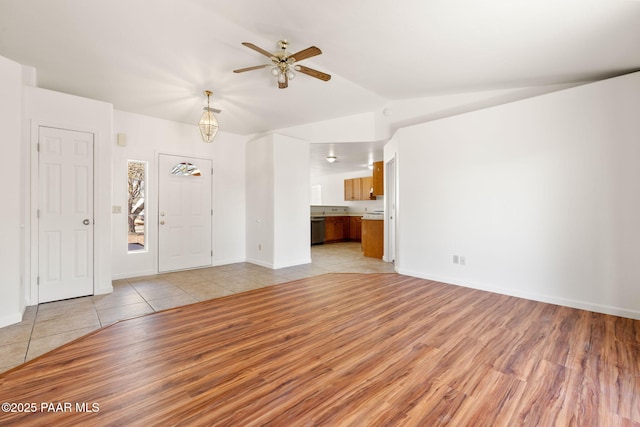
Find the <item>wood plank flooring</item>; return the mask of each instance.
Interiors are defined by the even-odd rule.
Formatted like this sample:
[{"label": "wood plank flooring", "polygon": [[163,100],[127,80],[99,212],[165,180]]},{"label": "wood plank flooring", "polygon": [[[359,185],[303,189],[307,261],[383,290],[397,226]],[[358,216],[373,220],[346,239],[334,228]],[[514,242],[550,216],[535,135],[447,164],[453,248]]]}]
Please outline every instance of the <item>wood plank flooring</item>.
[{"label": "wood plank flooring", "polygon": [[0,412],[0,425],[95,425],[326,426],[640,426],[640,321],[551,305],[394,274],[328,274],[220,298],[116,323],[86,336],[0,375],[0,402],[13,402],[17,412]]}]

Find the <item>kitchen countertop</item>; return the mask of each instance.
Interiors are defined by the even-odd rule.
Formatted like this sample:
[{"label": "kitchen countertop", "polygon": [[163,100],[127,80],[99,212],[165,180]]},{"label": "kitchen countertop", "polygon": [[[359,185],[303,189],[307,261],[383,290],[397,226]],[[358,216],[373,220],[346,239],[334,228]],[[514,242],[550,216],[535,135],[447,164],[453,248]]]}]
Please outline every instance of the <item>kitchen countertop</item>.
[{"label": "kitchen countertop", "polygon": [[361,206],[353,207],[355,206],[325,205],[310,205],[310,217],[362,217],[369,214],[383,214],[383,205],[375,206]]},{"label": "kitchen countertop", "polygon": [[382,214],[365,214],[362,218],[362,220],[373,220],[375,221],[384,220],[384,215]]},{"label": "kitchen countertop", "polygon": [[[339,213],[319,214],[311,214],[310,216],[314,218],[323,217],[340,217],[344,216],[353,217],[363,217],[369,214],[365,212],[363,213]],[[382,215],[378,216],[384,217],[383,213]]]}]

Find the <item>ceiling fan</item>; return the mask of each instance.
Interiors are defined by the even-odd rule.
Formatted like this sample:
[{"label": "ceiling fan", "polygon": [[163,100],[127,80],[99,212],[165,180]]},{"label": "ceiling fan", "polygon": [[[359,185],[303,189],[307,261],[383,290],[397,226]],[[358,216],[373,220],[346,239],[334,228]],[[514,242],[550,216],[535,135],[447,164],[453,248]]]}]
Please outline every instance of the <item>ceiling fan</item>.
[{"label": "ceiling fan", "polygon": [[311,76],[324,81],[328,81],[331,77],[329,74],[297,64],[300,61],[315,56],[319,55],[323,52],[315,46],[310,47],[293,54],[291,54],[287,51],[288,43],[285,39],[278,42],[280,50],[272,53],[265,50],[249,42],[242,42],[243,45],[266,56],[271,60],[271,64],[267,64],[234,70],[234,74],[268,67],[272,67],[271,72],[277,79],[279,88],[283,89],[288,87],[288,81],[295,77],[294,70],[301,73]]}]

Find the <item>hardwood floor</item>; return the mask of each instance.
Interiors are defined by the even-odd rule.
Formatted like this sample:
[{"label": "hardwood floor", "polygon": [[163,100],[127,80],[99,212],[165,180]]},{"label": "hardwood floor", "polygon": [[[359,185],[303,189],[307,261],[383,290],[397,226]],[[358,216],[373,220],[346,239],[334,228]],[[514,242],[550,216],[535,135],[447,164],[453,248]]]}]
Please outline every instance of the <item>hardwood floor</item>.
[{"label": "hardwood floor", "polygon": [[0,375],[0,402],[16,403],[12,409],[25,409],[25,404],[35,404],[35,412],[0,412],[0,425],[84,425],[365,426],[433,426],[640,426],[640,321],[582,311],[393,274],[327,274],[219,298],[124,321],[108,326]]}]

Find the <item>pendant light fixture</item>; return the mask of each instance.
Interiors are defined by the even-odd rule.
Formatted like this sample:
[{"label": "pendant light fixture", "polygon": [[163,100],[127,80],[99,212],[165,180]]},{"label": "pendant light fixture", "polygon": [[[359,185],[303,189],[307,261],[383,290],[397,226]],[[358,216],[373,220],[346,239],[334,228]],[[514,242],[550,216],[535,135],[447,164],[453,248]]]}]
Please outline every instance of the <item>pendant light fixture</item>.
[{"label": "pendant light fixture", "polygon": [[203,112],[198,125],[201,134],[204,142],[208,143],[212,142],[218,130],[218,122],[216,118],[213,113],[220,113],[222,110],[212,109],[210,106],[210,97],[213,93],[207,89],[204,93],[207,97],[207,106],[203,108]]}]

